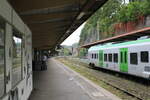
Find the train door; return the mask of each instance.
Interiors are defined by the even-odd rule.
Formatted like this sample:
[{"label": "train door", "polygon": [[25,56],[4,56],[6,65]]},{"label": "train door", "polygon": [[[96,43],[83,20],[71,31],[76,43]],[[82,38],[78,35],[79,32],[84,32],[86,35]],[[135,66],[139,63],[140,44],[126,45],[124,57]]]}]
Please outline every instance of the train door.
[{"label": "train door", "polygon": [[103,57],[104,59],[103,54],[103,50],[100,50],[99,53],[99,66],[102,67],[103,67],[103,60],[104,62]]},{"label": "train door", "polygon": [[128,72],[128,48],[120,48],[120,71],[123,72]]}]

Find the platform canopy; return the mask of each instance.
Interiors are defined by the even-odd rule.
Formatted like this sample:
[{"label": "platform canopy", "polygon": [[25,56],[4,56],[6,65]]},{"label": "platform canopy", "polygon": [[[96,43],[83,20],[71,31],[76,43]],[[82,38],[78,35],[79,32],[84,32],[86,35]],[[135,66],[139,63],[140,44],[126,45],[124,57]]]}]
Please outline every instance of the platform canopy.
[{"label": "platform canopy", "polygon": [[8,0],[13,7],[20,16],[29,27],[31,30],[33,34],[33,47],[39,49],[51,49],[57,47],[55,46],[60,44],[72,33],[83,23],[99,8],[108,0]]}]

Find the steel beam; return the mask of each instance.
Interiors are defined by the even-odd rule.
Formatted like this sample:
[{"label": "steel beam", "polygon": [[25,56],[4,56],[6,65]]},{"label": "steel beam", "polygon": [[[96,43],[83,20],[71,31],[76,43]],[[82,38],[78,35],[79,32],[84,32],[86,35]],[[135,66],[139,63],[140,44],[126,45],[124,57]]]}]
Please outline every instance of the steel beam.
[{"label": "steel beam", "polygon": [[40,15],[43,14],[43,15],[46,14],[60,13],[67,13],[78,12],[79,10],[79,5],[75,4],[73,5],[68,5],[56,7],[48,8],[38,9],[25,12],[21,12],[20,15],[23,16],[28,16],[40,14]]},{"label": "steel beam", "polygon": [[69,22],[73,20],[73,18],[55,18],[57,19],[52,19],[39,21],[31,22],[28,24],[42,24],[49,23],[53,23],[56,22],[54,23],[59,22],[68,22],[69,20]]}]

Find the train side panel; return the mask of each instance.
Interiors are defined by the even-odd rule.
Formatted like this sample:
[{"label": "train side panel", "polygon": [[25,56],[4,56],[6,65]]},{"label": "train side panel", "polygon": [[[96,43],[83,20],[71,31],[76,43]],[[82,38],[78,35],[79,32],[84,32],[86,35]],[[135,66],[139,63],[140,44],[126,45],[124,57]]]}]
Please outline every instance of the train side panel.
[{"label": "train side panel", "polygon": [[[130,47],[129,48],[129,55],[128,53],[129,57],[128,62],[130,62],[129,65],[129,73],[132,74],[137,75],[135,76],[140,76],[145,78],[149,78],[150,74],[150,69],[149,71],[150,67],[150,60],[149,62],[150,58],[150,50],[149,52],[150,48],[150,43],[146,43],[142,45],[137,45]],[[134,57],[131,56],[133,55]],[[132,61],[133,60],[135,61]]]},{"label": "train side panel", "polygon": [[[99,67],[103,67],[103,68],[120,72],[128,74],[145,78],[150,78],[150,50],[150,42],[146,42],[148,41],[136,44],[126,45],[125,46],[123,45],[116,47],[115,46],[110,48],[103,48],[103,50],[100,46],[100,48],[96,50],[96,53],[100,52],[98,51],[103,51],[103,66],[99,65],[99,64],[97,65],[98,61],[100,64],[99,59],[97,59],[90,57],[89,58],[90,63],[92,63]],[[95,52],[94,48],[93,50],[89,50],[88,53],[93,54],[91,53],[95,53]]]}]

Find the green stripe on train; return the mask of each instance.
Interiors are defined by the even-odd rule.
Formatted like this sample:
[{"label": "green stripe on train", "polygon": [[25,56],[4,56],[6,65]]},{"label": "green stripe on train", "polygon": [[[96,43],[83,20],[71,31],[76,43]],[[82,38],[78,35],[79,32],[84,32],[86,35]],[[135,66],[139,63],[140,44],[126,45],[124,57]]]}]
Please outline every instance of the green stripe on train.
[{"label": "green stripe on train", "polygon": [[102,67],[103,67],[103,66],[104,62],[103,64],[104,59],[103,54],[103,50],[100,50],[99,53],[99,66]]},{"label": "green stripe on train", "polygon": [[120,65],[119,63],[120,71],[123,72],[128,72],[128,48],[120,48],[120,63],[119,61]]}]

